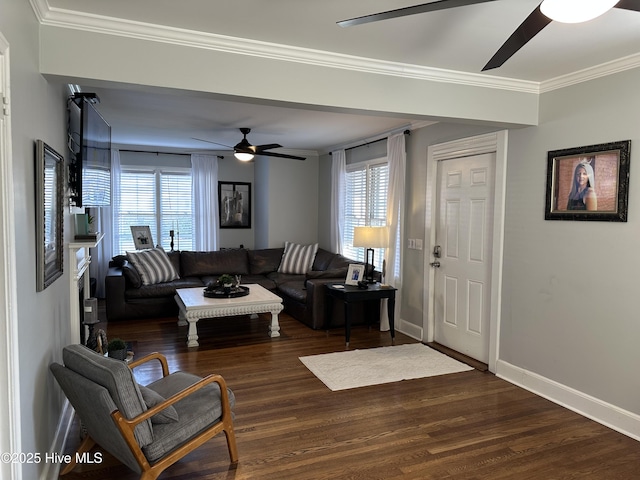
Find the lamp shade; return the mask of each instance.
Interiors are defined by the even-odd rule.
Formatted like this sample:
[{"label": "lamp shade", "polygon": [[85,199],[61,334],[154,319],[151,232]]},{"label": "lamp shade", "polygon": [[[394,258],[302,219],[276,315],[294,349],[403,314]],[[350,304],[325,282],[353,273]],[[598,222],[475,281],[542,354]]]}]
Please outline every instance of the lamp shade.
[{"label": "lamp shade", "polygon": [[387,247],[389,243],[388,235],[388,227],[354,227],[354,236],[353,247],[380,248]]},{"label": "lamp shade", "polygon": [[543,14],[549,18],[556,21],[566,23],[579,23],[588,21],[597,17],[603,14],[615,6],[619,0],[545,0],[540,4],[540,9]]}]

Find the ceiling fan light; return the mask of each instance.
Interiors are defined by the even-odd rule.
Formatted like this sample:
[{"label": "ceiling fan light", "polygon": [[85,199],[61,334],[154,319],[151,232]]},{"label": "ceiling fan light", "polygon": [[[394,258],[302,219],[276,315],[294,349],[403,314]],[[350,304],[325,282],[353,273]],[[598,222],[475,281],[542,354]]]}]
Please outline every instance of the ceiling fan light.
[{"label": "ceiling fan light", "polygon": [[251,161],[254,157],[254,155],[250,153],[242,152],[235,152],[234,154],[235,158],[241,161],[246,161],[244,162]]},{"label": "ceiling fan light", "polygon": [[540,10],[544,15],[553,20],[564,23],[579,23],[591,20],[605,13],[617,4],[620,0],[544,0],[540,6]]}]

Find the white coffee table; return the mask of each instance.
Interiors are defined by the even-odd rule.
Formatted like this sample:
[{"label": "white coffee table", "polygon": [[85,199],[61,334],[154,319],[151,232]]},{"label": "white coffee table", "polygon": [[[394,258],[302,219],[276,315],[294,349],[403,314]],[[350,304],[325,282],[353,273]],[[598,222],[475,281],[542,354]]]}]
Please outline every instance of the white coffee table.
[{"label": "white coffee table", "polygon": [[235,298],[208,298],[203,295],[204,287],[177,289],[175,299],[179,307],[179,316],[178,325],[182,326],[189,325],[187,347],[199,347],[197,329],[197,323],[200,319],[263,313],[271,313],[272,318],[269,330],[269,337],[280,337],[279,329],[278,314],[283,310],[282,299],[258,284],[242,285],[248,287],[250,291],[248,295]]}]

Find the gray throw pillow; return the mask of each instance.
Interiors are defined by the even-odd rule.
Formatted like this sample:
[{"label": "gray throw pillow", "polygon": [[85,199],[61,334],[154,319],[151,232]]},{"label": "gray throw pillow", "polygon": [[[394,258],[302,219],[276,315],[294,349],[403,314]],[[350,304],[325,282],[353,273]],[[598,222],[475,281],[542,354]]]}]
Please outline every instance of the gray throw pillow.
[{"label": "gray throw pillow", "polygon": [[[151,417],[151,422],[155,424],[165,424],[179,421],[178,414],[173,405],[171,405],[157,414]],[[150,408],[165,401],[166,399],[156,392],[147,387],[140,385],[138,385],[144,401],[147,407]]]}]

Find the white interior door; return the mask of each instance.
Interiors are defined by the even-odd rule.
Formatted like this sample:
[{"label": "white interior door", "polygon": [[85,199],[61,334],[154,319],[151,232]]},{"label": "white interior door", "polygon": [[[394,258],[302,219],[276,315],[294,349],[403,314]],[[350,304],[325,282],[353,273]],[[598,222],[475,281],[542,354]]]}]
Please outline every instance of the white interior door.
[{"label": "white interior door", "polygon": [[436,228],[433,267],[435,271],[434,278],[434,341],[485,363],[489,361],[491,298],[493,214],[496,152],[439,161],[437,170],[436,215]]}]

